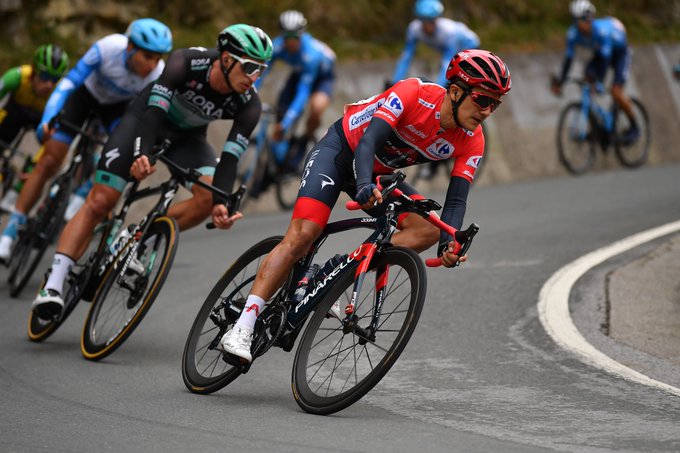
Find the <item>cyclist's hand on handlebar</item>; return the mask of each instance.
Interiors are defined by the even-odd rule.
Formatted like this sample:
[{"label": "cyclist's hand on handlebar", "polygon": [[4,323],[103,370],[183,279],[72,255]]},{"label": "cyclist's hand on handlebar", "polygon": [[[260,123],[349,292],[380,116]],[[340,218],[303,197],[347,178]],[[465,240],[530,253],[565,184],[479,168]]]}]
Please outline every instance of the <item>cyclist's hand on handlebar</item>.
[{"label": "cyclist's hand on handlebar", "polygon": [[560,97],[562,94],[561,85],[557,83],[552,83],[550,89],[551,87],[551,92],[556,96]]},{"label": "cyclist's hand on handlebar", "polygon": [[454,240],[450,241],[448,245],[441,255],[441,261],[443,266],[448,267],[452,267],[459,261],[462,263],[467,260],[467,256],[460,257],[457,253],[460,253],[461,248],[461,244]]},{"label": "cyclist's hand on handlebar", "polygon": [[282,127],[281,123],[277,123],[276,125],[275,123],[274,130],[272,136],[272,140],[276,141],[280,141],[283,139],[284,131],[283,127]]},{"label": "cyclist's hand on handlebar", "polygon": [[243,217],[242,213],[237,211],[235,214],[230,216],[227,207],[223,204],[217,204],[213,206],[212,213],[212,221],[216,228],[227,230],[231,228],[235,222]]},{"label": "cyclist's hand on handlebar", "polygon": [[362,209],[369,209],[373,207],[378,204],[382,203],[383,199],[380,191],[375,184],[371,183],[370,184],[366,184],[359,188],[358,189],[355,201],[360,204]]},{"label": "cyclist's hand on handlebar", "polygon": [[146,155],[140,155],[133,163],[130,169],[130,172],[133,177],[139,181],[142,180],[156,171],[156,167],[152,165]]}]

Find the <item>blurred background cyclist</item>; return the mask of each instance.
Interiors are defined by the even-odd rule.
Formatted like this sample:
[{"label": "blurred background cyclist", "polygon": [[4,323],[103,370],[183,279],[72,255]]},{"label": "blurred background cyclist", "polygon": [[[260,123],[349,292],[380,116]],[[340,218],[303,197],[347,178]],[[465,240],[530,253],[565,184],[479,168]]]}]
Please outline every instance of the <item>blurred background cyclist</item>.
[{"label": "blurred background cyclist", "polygon": [[[131,22],[125,34],[111,34],[95,42],[77,63],[56,86],[46,105],[37,130],[38,139],[45,142],[44,153],[29,176],[21,190],[14,209],[0,238],[0,261],[6,263],[9,259],[19,228],[26,223],[28,214],[40,198],[47,182],[57,174],[67,156],[69,147],[76,133],[59,122],[69,123],[80,127],[92,113],[98,115],[109,133],[114,129],[131,99],[149,83],[158,78],[164,67],[162,56],[173,48],[171,30],[164,24],[152,18],[144,18]],[[60,121],[50,130],[50,121],[59,114]],[[88,192],[91,186],[87,184],[82,187],[83,192]]]},{"label": "blurred background cyclist", "polygon": [[[6,99],[6,103],[0,111],[0,140],[6,144],[11,144],[17,137],[22,129],[33,129],[37,127],[48,99],[52,93],[57,83],[67,70],[69,66],[69,56],[59,46],[50,44],[40,46],[35,50],[32,63],[14,67],[5,72],[0,81],[0,99]],[[0,209],[11,212],[22,184],[17,185],[9,189],[0,202]],[[34,157],[26,161],[23,172],[29,172],[33,164],[40,157],[38,152]]]},{"label": "blurred background cyclist", "polygon": [[[415,18],[408,26],[406,34],[406,43],[390,81],[386,83],[385,89],[389,88],[392,84],[407,77],[409,67],[420,42],[440,53],[440,62],[436,83],[442,86],[447,85],[446,72],[449,62],[459,51],[469,49],[477,49],[480,45],[480,41],[476,33],[469,28],[465,24],[442,16],[445,8],[440,0],[416,0],[413,11]],[[429,179],[435,175],[438,167],[442,164],[446,166],[446,161],[434,161],[418,168],[418,176],[423,179]]]},{"label": "blurred background cyclist", "polygon": [[573,0],[570,4],[569,9],[574,22],[567,31],[566,51],[560,75],[552,84],[552,92],[556,95],[561,95],[561,87],[568,75],[573,59],[576,46],[581,46],[593,50],[592,58],[587,64],[585,70],[585,79],[593,83],[598,82],[603,84],[608,68],[612,68],[614,72],[611,90],[612,98],[628,117],[630,126],[624,133],[623,138],[624,143],[630,144],[636,141],[639,136],[639,128],[634,116],[630,99],[624,92],[624,86],[629,76],[629,70],[631,62],[631,52],[628,47],[626,31],[621,21],[613,17],[595,18],[596,7],[588,0]]},{"label": "blurred background cyclist", "polygon": [[[277,120],[272,139],[281,142],[292,129],[308,104],[309,110],[304,133],[295,149],[288,150],[287,144],[283,142],[273,147],[280,163],[285,162],[291,169],[295,169],[304,156],[308,144],[315,142],[315,132],[321,124],[321,117],[330,104],[334,86],[336,55],[328,45],[320,41],[307,32],[307,20],[301,12],[294,10],[281,12],[279,19],[281,34],[272,41],[274,50],[271,67],[276,60],[281,60],[291,66],[292,71],[279,95],[277,103]],[[270,68],[256,81],[255,87],[259,89]]]}]

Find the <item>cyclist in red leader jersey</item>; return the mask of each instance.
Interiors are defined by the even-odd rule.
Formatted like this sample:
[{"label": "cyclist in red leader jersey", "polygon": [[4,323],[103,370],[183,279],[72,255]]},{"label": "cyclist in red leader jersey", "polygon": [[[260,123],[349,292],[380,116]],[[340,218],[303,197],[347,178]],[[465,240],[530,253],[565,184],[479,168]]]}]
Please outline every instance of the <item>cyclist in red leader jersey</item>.
[{"label": "cyclist in red leader jersey", "polygon": [[[285,281],[294,263],[300,259],[319,236],[341,191],[348,192],[370,215],[379,215],[386,207],[374,182],[374,175],[391,173],[395,169],[452,157],[455,161],[441,219],[458,230],[462,226],[468,192],[478,164],[483,155],[484,143],[481,123],[493,113],[511,86],[509,69],[499,57],[486,50],[466,50],[455,55],[450,62],[446,75],[448,81],[447,88],[415,78],[403,80],[380,95],[346,106],[344,116],[335,123],[308,156],[291,222],[283,240],[266,258],[259,270],[244,309],[234,328],[225,334],[221,343],[225,352],[249,363],[252,359],[250,351],[253,328],[257,315],[265,303]],[[466,259],[457,255],[461,247],[454,238],[436,228],[419,216],[407,214],[400,219],[398,232],[392,237],[394,245],[409,247],[419,252],[426,250],[439,240],[438,254],[446,268]],[[414,198],[423,198],[405,181],[398,188]],[[223,219],[213,216],[216,226],[222,226]]]}]

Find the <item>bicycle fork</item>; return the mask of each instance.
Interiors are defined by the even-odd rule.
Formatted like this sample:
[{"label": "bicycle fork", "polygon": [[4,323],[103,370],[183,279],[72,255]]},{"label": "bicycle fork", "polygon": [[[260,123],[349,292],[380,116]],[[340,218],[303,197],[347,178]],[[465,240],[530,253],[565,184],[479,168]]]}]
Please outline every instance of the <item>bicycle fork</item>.
[{"label": "bicycle fork", "polygon": [[350,255],[351,258],[361,261],[356,272],[352,296],[350,302],[345,309],[346,317],[342,320],[343,326],[343,333],[348,334],[354,332],[359,336],[359,344],[364,344],[369,341],[373,343],[381,314],[389,271],[388,266],[382,266],[376,269],[375,296],[373,307],[373,313],[369,326],[365,328],[356,323],[358,319],[354,314],[357,300],[359,299],[365,278],[369,265],[374,257],[377,250],[377,243],[364,243]]}]

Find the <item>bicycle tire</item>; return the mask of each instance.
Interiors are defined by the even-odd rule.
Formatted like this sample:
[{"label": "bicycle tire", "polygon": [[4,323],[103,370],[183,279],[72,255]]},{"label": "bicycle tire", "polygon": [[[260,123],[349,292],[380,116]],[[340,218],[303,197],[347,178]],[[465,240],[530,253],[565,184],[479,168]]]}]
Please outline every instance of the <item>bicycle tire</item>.
[{"label": "bicycle tire", "polygon": [[87,316],[81,337],[81,353],[88,360],[98,361],[108,356],[123,344],[141,322],[158,295],[169,272],[178,247],[178,225],[172,217],[163,216],[154,220],[146,234],[139,241],[140,245],[155,234],[156,240],[146,246],[143,255],[136,257],[146,270],[143,274],[135,274],[127,273],[121,276],[122,266],[130,257],[132,241],[119,253],[105,271]]},{"label": "bicycle tire", "polygon": [[583,116],[582,109],[582,104],[578,102],[574,102],[569,104],[561,111],[558,124],[556,142],[557,140],[558,156],[560,161],[567,171],[572,174],[577,175],[585,173],[594,165],[596,154],[597,140],[596,135],[593,131],[593,127],[591,119]]},{"label": "bicycle tire", "polygon": [[[200,309],[190,330],[185,346],[182,359],[182,376],[188,391],[199,394],[209,394],[221,389],[238,377],[241,373],[240,369],[224,362],[219,344],[222,336],[237,320],[239,313],[228,309],[227,302],[240,310],[245,302],[264,257],[283,239],[279,236],[264,239],[246,251],[231,265],[214,286]],[[220,318],[212,319],[210,315],[215,315]]]},{"label": "bicycle tire", "polygon": [[[79,280],[80,275],[76,275],[72,270],[66,280],[63,293],[64,309],[62,316],[56,320],[44,320],[40,318],[30,309],[27,334],[30,341],[37,342],[42,342],[50,336],[65,322],[76,306],[81,298],[83,288],[74,283]],[[111,227],[110,222],[101,228],[96,229],[93,238],[90,242],[90,248],[96,243],[96,250],[99,254],[101,249],[106,246],[106,238]],[[82,256],[90,256],[91,248]],[[84,268],[81,272],[87,271]],[[44,286],[44,281],[41,286]]]},{"label": "bicycle tire", "polygon": [[[389,279],[375,341],[365,341],[361,345],[362,337],[355,332],[344,333],[342,324],[334,317],[326,317],[335,300],[344,303],[351,300],[355,275],[347,273],[331,287],[328,294],[317,307],[310,320],[297,349],[292,371],[292,387],[295,400],[302,409],[313,414],[326,415],[342,410],[359,400],[379,382],[394,364],[406,346],[416,326],[423,307],[426,293],[426,272],[423,262],[413,250],[400,247],[390,247],[373,259],[370,270],[380,266],[389,266]],[[375,293],[375,286],[368,292],[369,282],[374,279],[365,278],[362,297],[354,310],[360,321],[372,318]],[[351,334],[350,346],[346,346],[346,336]],[[376,276],[375,271],[366,275]],[[376,356],[384,352],[382,359]],[[396,299],[397,305],[389,304]]]},{"label": "bicycle tire", "polygon": [[10,270],[8,279],[11,297],[17,297],[25,287],[42,259],[48,247],[58,235],[64,222],[64,217],[72,187],[72,179],[62,176],[57,183],[58,191],[51,196],[49,194],[33,219],[29,219],[27,228],[19,233],[9,264]]},{"label": "bicycle tire", "polygon": [[276,181],[276,198],[278,203],[282,210],[291,210],[294,206],[297,199],[301,178],[301,172],[294,172],[281,174]]},{"label": "bicycle tire", "polygon": [[[0,170],[0,177],[2,180],[0,186],[0,199],[4,198],[10,189],[16,184],[15,177],[16,173],[9,162],[4,162],[3,158],[2,166],[2,170]],[[8,211],[0,210],[0,213]]]},{"label": "bicycle tire", "polygon": [[[622,166],[629,168],[636,168],[644,164],[648,158],[651,138],[651,134],[649,126],[649,117],[645,108],[639,100],[635,99],[631,99],[632,106],[640,132],[639,138],[633,144],[625,144],[619,139],[615,140],[615,153]],[[627,128],[622,125],[628,126],[629,122],[628,118],[621,109],[617,109],[617,117],[615,123],[617,127],[616,136],[620,138]]]}]

